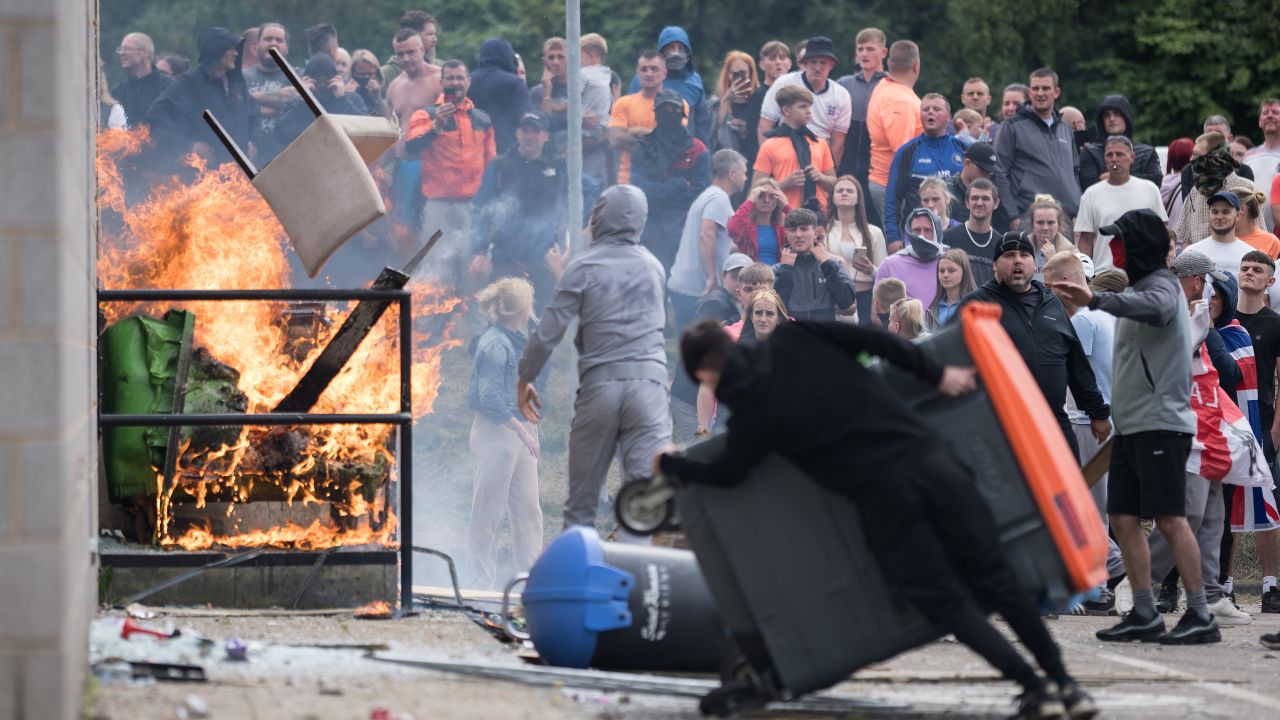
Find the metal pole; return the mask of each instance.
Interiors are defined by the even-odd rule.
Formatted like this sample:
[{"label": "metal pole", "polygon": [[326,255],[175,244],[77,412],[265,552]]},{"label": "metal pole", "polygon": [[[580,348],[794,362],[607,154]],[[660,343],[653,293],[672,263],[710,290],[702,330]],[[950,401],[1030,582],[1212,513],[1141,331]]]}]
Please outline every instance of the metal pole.
[{"label": "metal pole", "polygon": [[401,388],[400,393],[400,411],[409,418],[399,424],[400,441],[399,445],[400,517],[400,553],[401,573],[400,615],[413,613],[413,526],[413,515],[412,398],[412,323],[411,302],[409,298],[403,298],[399,302]]},{"label": "metal pole", "polygon": [[[566,33],[568,64],[568,105],[567,109],[568,127],[567,167],[569,184],[568,191],[568,217],[569,247],[572,255],[582,251],[582,227],[583,205],[582,182],[582,117],[580,0],[566,0]],[[607,123],[607,118],[600,118],[601,122]]]}]

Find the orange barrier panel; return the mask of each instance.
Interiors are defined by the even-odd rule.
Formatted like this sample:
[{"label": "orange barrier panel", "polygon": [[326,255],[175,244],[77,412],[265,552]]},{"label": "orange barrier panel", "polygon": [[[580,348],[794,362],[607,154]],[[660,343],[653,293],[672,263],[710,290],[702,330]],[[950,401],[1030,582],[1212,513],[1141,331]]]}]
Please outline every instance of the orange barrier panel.
[{"label": "orange barrier panel", "polygon": [[1077,591],[1089,590],[1106,580],[1105,562],[1108,549],[1108,540],[1092,497],[1071,451],[1051,410],[1043,400],[1038,385],[1000,323],[1001,309],[996,304],[975,302],[962,308],[964,341],[1029,487]]}]

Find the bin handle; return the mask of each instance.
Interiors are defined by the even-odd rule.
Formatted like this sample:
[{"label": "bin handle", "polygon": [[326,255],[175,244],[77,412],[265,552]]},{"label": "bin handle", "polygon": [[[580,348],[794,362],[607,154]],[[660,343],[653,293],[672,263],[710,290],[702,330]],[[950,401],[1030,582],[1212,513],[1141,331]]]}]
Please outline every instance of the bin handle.
[{"label": "bin handle", "polygon": [[529,633],[517,630],[512,624],[510,614],[510,600],[511,592],[516,585],[527,582],[529,576],[528,573],[520,573],[511,579],[504,588],[503,592],[501,613],[502,629],[516,639],[522,641],[528,640],[531,637]]}]

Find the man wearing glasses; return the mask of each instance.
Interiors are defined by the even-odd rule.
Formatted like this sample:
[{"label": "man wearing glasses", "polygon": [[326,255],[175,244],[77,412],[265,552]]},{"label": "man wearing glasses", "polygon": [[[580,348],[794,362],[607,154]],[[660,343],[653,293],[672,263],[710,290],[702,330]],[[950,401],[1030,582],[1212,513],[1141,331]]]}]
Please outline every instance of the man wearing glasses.
[{"label": "man wearing glasses", "polygon": [[141,123],[152,103],[171,84],[172,80],[156,70],[153,63],[155,51],[151,38],[145,34],[135,32],[125,36],[116,51],[127,77],[111,89],[111,94],[124,108],[129,126],[134,127]]}]

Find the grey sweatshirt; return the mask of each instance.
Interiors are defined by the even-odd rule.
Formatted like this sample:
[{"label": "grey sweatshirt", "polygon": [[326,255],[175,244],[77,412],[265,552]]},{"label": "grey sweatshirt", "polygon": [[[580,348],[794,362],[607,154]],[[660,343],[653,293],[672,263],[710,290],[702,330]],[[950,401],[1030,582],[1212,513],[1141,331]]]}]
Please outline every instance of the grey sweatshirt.
[{"label": "grey sweatshirt", "polygon": [[1059,112],[1054,111],[1051,124],[1047,124],[1026,104],[1003,125],[996,140],[997,168],[995,179],[999,193],[1000,203],[1011,219],[1021,216],[1039,193],[1052,194],[1061,204],[1068,217],[1074,217],[1078,212],[1081,191],[1078,179],[1079,161],[1073,131],[1062,121]]},{"label": "grey sweatshirt", "polygon": [[1196,418],[1190,407],[1191,361],[1188,336],[1191,331],[1184,293],[1175,277],[1168,269],[1160,269],[1142,278],[1122,294],[1099,292],[1091,306],[1118,317],[1114,347],[1112,399],[1112,417],[1118,434],[1123,435],[1153,431],[1169,431],[1192,434],[1196,433]]},{"label": "grey sweatshirt", "polygon": [[575,317],[580,321],[574,344],[579,354],[579,378],[583,378],[593,369],[612,364],[631,363],[649,367],[650,375],[667,374],[664,344],[665,309],[664,302],[665,285],[663,267],[649,251],[639,245],[648,212],[644,193],[632,185],[614,185],[602,194],[591,214],[592,246],[570,259],[551,300],[529,342],[519,364],[519,379],[532,383]]}]

